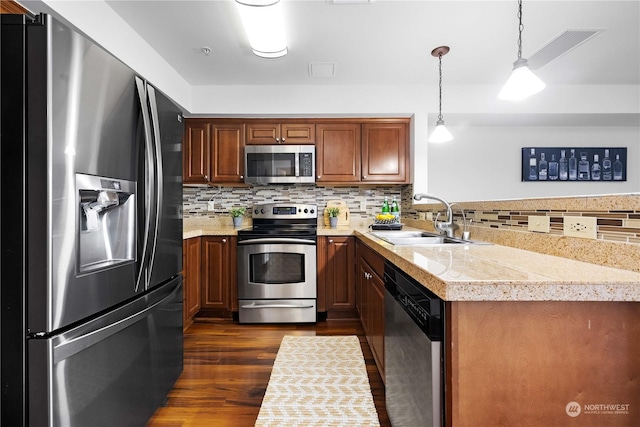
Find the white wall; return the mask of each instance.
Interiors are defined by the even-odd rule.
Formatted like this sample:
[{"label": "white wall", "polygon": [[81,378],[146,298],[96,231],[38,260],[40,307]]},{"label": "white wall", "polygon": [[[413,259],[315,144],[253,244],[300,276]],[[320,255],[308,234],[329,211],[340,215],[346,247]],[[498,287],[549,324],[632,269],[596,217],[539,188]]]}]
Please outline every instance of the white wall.
[{"label": "white wall", "polygon": [[[445,88],[443,94],[443,114],[446,125],[454,135],[454,140],[447,144],[435,145],[426,142],[437,115],[437,88],[422,86],[323,86],[210,86],[193,88],[193,114],[198,115],[239,116],[375,116],[396,115],[414,117],[412,133],[414,188],[415,192],[429,192],[458,201],[640,192],[640,173],[635,165],[640,165],[640,126],[619,126],[630,116],[637,117],[640,113],[640,88],[633,86],[548,86],[545,91],[525,101],[514,103],[500,101],[495,97],[500,87],[480,86],[457,86]],[[628,146],[629,181],[621,183],[521,183],[520,178],[520,148],[524,146],[545,146]],[[490,160],[504,158],[505,166],[489,168],[478,159]],[[597,117],[601,127],[594,127],[590,117]],[[581,123],[589,126],[577,126],[573,123]]]},{"label": "white wall", "polygon": [[[514,128],[513,124],[488,128],[482,120],[508,117],[517,122],[530,115],[599,114],[603,115],[640,114],[640,86],[549,86],[542,92],[525,101],[512,103],[497,100],[496,95],[500,88],[489,86],[443,86],[443,113],[445,122],[454,134],[454,141],[445,147],[433,148],[425,142],[434,125],[438,102],[437,86],[332,86],[328,84],[310,86],[191,86],[109,7],[101,0],[88,1],[21,0],[30,10],[52,12],[63,17],[118,57],[183,107],[187,114],[213,116],[394,116],[413,117],[411,137],[415,191],[436,193],[451,200],[478,200],[476,189],[469,190],[471,178],[475,183],[481,172],[467,167],[476,160],[478,140],[483,139],[487,155],[493,158],[504,154],[505,145],[525,134],[576,141],[589,139],[592,130],[588,127],[572,127],[564,130],[561,138],[558,130],[551,127],[536,130]],[[525,187],[504,176],[482,177],[482,199],[501,199],[531,197],[541,191],[552,197],[543,187]],[[623,138],[629,146],[630,173],[634,172],[631,159],[638,160],[638,126],[627,130]],[[591,183],[579,188],[578,193],[601,194],[604,187],[596,187],[600,183]],[[637,172],[621,191],[640,192],[640,185]],[[467,164],[466,170],[456,170],[455,164],[443,171],[450,158],[458,159],[457,164]],[[562,193],[575,191],[557,188]]]},{"label": "white wall", "polygon": [[191,107],[191,86],[112,9],[102,0],[86,1],[26,0],[19,0],[29,11],[48,13],[74,26],[123,62],[163,92],[185,111],[189,111]]}]

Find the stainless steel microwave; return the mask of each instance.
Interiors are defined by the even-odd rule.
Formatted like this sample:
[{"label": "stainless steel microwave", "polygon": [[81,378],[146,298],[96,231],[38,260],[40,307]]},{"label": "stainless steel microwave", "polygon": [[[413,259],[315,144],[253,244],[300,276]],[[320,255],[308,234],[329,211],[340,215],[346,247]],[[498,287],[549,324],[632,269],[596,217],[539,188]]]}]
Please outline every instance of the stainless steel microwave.
[{"label": "stainless steel microwave", "polygon": [[315,183],[315,146],[311,145],[249,145],[245,147],[244,182],[250,184],[293,183]]}]

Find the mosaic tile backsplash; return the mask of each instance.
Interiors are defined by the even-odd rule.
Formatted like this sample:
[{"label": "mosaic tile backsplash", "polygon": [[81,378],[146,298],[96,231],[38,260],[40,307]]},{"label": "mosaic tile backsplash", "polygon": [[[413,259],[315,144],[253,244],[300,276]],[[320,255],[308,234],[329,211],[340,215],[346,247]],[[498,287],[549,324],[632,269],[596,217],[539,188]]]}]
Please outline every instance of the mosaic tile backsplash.
[{"label": "mosaic tile backsplash", "polygon": [[[386,196],[390,203],[395,196],[400,201],[402,186],[393,185],[387,186],[357,187],[323,187],[311,185],[297,185],[274,185],[250,187],[183,187],[183,217],[215,217],[228,214],[231,207],[244,206],[248,208],[256,204],[279,202],[290,202],[316,204],[320,210],[326,208],[327,201],[340,199],[346,201],[352,219],[368,219],[379,211]],[[208,201],[213,202],[213,211],[208,210]]]},{"label": "mosaic tile backsplash", "polygon": [[[462,202],[454,206],[454,220],[462,227],[460,208],[465,210],[469,230],[473,239],[579,260],[596,264],[640,272],[640,194],[622,195],[513,200],[507,201]],[[185,218],[216,218],[229,217],[229,208],[239,206],[249,207],[255,204],[290,201],[315,204],[322,210],[329,200],[341,199],[348,203],[351,222],[372,222],[375,214],[379,212],[385,197],[391,201],[394,196],[401,201],[401,221],[408,226],[433,231],[433,221],[420,219],[420,212],[447,215],[444,206],[437,203],[414,206],[412,202],[413,185],[326,187],[307,185],[270,185],[262,187],[183,187],[183,209]],[[563,216],[594,216],[597,220],[597,240],[593,240],[563,236]],[[538,233],[527,231],[529,215],[550,216],[551,229],[549,233]],[[213,211],[208,210],[208,201],[213,201]]]}]

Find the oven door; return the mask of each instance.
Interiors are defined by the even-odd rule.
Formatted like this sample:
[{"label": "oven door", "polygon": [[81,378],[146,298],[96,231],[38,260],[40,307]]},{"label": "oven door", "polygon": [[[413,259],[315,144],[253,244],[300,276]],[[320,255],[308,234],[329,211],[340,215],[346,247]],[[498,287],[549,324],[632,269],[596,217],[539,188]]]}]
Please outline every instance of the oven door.
[{"label": "oven door", "polygon": [[240,300],[247,299],[315,299],[317,294],[316,285],[316,242],[312,240],[293,238],[259,238],[238,241],[238,296]]}]

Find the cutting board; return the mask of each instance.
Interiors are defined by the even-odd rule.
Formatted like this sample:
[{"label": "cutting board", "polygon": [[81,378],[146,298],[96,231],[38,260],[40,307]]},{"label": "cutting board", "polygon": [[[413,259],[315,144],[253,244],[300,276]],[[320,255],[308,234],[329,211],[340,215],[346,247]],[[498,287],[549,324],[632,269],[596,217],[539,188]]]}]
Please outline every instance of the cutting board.
[{"label": "cutting board", "polygon": [[[327,202],[327,207],[337,207],[341,210],[338,216],[338,226],[343,225],[349,225],[349,210],[346,202],[342,200],[331,200]],[[326,207],[324,210],[324,224],[329,227],[329,216]]]}]

